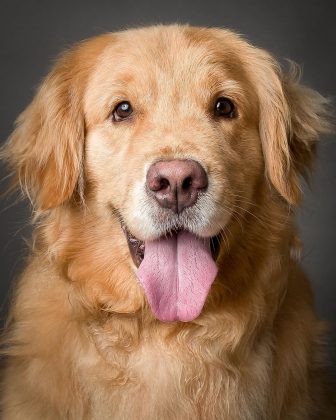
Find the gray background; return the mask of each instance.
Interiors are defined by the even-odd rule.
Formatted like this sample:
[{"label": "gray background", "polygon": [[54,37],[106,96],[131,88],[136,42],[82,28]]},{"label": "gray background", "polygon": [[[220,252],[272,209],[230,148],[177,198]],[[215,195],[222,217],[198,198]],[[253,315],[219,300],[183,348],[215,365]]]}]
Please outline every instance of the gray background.
[{"label": "gray background", "polygon": [[[5,141],[11,131],[15,118],[31,100],[42,77],[47,73],[52,61],[58,53],[76,41],[104,32],[159,22],[167,23],[178,22],[231,28],[245,35],[254,43],[271,51],[279,58],[291,58],[304,67],[303,81],[327,96],[335,97],[336,89],[336,17],[334,1],[293,1],[285,0],[263,1],[212,0],[200,1],[154,1],[120,0],[116,1],[98,0],[94,1],[32,0],[0,0],[0,141]],[[320,317],[336,323],[336,280],[336,257],[335,253],[336,233],[335,225],[336,207],[336,148],[335,135],[321,139],[320,151],[311,190],[306,188],[304,207],[299,214],[298,221],[305,246],[303,263],[312,281],[316,296],[316,306]],[[26,201],[13,206],[13,198],[1,198],[0,211],[0,264],[1,278],[0,287],[1,319],[5,318],[11,281],[21,269],[27,248],[24,238],[30,237],[29,221],[30,209]],[[1,179],[6,175],[2,166],[0,174]],[[5,181],[1,180],[0,188],[5,190]]]}]

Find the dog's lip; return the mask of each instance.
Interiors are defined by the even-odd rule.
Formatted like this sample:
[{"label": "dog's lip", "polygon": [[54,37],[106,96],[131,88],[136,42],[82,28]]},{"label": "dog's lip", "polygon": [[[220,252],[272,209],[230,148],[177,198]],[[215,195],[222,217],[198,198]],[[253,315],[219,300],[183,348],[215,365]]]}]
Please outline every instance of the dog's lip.
[{"label": "dog's lip", "polygon": [[[145,250],[145,242],[136,238],[134,235],[132,235],[126,225],[122,219],[120,220],[121,227],[125,235],[133,262],[137,268],[139,267],[144,258]],[[221,233],[220,233],[210,238],[210,243],[212,256],[215,262],[217,259],[219,254],[220,248],[221,237]],[[173,231],[169,234],[174,233]]]},{"label": "dog's lip", "polygon": [[145,246],[145,245],[144,241],[138,239],[129,232],[125,223],[121,220],[120,223],[123,231],[127,240],[128,246],[134,263],[136,267],[139,267],[144,258]]}]

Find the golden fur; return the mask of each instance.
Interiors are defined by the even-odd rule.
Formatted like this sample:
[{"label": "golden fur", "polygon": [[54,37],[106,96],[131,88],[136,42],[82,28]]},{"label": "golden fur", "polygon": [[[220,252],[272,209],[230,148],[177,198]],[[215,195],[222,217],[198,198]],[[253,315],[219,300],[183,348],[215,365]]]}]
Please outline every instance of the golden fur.
[{"label": "golden fur", "polygon": [[[21,185],[33,204],[36,228],[30,260],[17,287],[4,348],[8,360],[4,376],[2,407],[4,420],[71,419],[201,419],[260,420],[329,418],[319,342],[321,327],[314,314],[311,288],[295,257],[297,243],[293,215],[300,198],[300,179],[311,166],[318,134],[329,131],[325,99],[316,92],[299,84],[293,75],[284,76],[277,63],[267,52],[254,47],[230,31],[173,25],[152,27],[104,35],[81,43],[63,55],[43,83],[33,101],[18,119],[16,128],[2,152],[13,171],[15,185]],[[187,158],[201,160],[209,175],[212,201],[208,206],[201,227],[203,236],[212,236],[221,230],[223,238],[218,259],[219,272],[200,316],[191,323],[162,323],[153,317],[140,286],[118,218],[120,213],[131,232],[140,239],[154,238],[156,233],[141,191],[148,165],[159,158]],[[215,120],[211,114],[214,98],[220,94],[235,101],[239,115],[233,120]],[[135,115],[128,121],[113,125],[109,116],[116,103],[128,99],[134,104]]]}]

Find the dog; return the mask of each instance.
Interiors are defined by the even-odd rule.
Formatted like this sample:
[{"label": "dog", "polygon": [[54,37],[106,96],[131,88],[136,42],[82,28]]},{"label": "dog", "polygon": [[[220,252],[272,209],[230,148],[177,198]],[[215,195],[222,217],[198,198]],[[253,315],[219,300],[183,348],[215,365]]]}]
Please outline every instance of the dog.
[{"label": "dog", "polygon": [[328,100],[315,91],[300,84],[295,71],[284,72],[273,57],[229,30],[178,25],[161,25],[102,35],[80,43],[62,55],[42,84],[32,102],[21,115],[1,154],[12,172],[13,188],[20,187],[33,203],[35,228],[29,261],[15,289],[3,350],[7,361],[3,376],[2,411],[5,420],[72,419],[205,419],[256,420],[336,418],[329,402],[320,341],[323,327],[314,313],[311,287],[299,264],[299,243],[293,218],[301,197],[301,180],[311,169],[319,135],[330,131]]}]

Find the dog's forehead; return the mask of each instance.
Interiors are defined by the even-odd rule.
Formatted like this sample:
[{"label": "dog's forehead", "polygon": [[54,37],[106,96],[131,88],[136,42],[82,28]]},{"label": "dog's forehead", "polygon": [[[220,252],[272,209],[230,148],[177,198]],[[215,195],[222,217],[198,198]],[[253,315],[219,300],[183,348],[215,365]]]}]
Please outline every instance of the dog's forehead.
[{"label": "dog's forehead", "polygon": [[225,37],[221,40],[215,38],[210,32],[201,36],[190,28],[176,27],[166,27],[162,28],[151,28],[120,33],[115,35],[113,40],[103,53],[100,60],[101,67],[111,68],[111,77],[115,76],[122,71],[136,75],[144,69],[148,75],[151,71],[158,73],[163,72],[169,75],[181,76],[186,73],[201,76],[208,71],[212,71],[217,68],[223,68],[227,64],[232,65],[234,60],[232,44],[225,42]]}]

